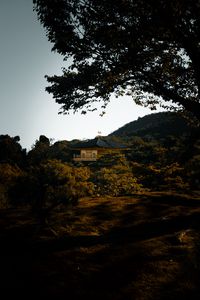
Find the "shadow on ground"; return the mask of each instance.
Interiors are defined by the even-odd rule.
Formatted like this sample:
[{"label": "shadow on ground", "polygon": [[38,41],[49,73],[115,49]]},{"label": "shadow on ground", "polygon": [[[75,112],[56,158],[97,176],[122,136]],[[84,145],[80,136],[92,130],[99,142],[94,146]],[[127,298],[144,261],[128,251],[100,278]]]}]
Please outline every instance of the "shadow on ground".
[{"label": "shadow on ground", "polygon": [[27,210],[13,210],[1,211],[1,244],[0,251],[1,293],[6,295],[1,299],[8,299],[13,295],[22,299],[34,299],[39,297],[54,299],[95,299],[118,300],[131,299],[135,300],[164,299],[200,299],[200,199],[188,196],[164,194],[150,194],[132,197],[101,199],[83,199],[73,211],[59,211],[51,216],[51,224],[58,236],[53,236],[51,230],[38,231],[36,221]]}]

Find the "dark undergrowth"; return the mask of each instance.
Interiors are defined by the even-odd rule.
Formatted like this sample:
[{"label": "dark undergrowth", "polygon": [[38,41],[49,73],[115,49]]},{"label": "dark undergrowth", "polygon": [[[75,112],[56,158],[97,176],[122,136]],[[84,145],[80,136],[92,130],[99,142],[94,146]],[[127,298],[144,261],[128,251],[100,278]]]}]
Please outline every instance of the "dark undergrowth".
[{"label": "dark undergrowth", "polygon": [[90,198],[82,199],[77,206],[69,210],[57,210],[49,219],[50,227],[40,228],[35,217],[33,217],[28,209],[8,209],[0,211],[0,234],[1,240],[0,253],[1,293],[4,299],[16,298],[23,299],[91,299],[120,300],[131,299],[135,300],[166,299],[200,299],[200,197],[168,193],[162,193],[148,193],[131,197],[109,198]]}]

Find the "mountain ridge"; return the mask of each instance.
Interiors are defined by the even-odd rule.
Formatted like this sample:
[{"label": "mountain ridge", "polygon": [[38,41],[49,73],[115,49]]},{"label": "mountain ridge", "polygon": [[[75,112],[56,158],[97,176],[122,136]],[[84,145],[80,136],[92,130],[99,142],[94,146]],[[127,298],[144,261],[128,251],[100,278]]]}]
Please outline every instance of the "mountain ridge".
[{"label": "mountain ridge", "polygon": [[128,123],[109,134],[108,137],[117,137],[122,138],[136,136],[144,137],[151,136],[155,138],[160,138],[165,137],[171,135],[177,136],[190,134],[192,127],[183,116],[174,112],[161,112],[155,113],[150,114]]}]

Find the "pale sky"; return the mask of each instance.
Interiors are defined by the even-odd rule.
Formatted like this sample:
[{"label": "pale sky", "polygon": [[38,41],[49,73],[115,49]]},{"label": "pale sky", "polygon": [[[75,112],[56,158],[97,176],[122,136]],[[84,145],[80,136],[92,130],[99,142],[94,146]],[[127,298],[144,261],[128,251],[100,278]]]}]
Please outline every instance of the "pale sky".
[{"label": "pale sky", "polygon": [[62,140],[93,138],[97,135],[99,130],[103,136],[108,134],[129,122],[152,112],[152,110],[135,105],[131,97],[122,97],[117,99],[113,98],[103,117],[99,117],[100,111],[82,115],[79,113],[67,115],[59,115],[58,113],[60,106],[56,104],[51,95],[45,92],[45,88],[48,84],[43,75],[57,75],[61,74],[61,67],[65,66],[63,59],[60,55],[51,52],[52,45],[47,40],[44,30],[38,21],[36,15],[33,11],[32,6],[32,0],[0,0],[0,134],[8,134],[12,136],[20,135],[20,142],[23,147],[29,149],[40,135],[45,135],[55,141]]}]

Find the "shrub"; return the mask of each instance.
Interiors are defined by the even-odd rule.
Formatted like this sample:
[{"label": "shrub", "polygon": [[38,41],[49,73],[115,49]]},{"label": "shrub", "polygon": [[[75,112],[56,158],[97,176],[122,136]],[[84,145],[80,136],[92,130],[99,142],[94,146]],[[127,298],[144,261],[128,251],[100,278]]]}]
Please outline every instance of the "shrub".
[{"label": "shrub", "polygon": [[96,193],[102,195],[109,195],[113,196],[126,195],[134,193],[142,189],[142,185],[137,182],[137,180],[132,174],[131,170],[126,166],[124,166],[118,165],[111,168],[103,168],[98,171],[94,176],[93,180],[96,186]]},{"label": "shrub", "polygon": [[[31,166],[26,174],[19,184],[25,186],[23,189],[23,193],[20,197],[24,199],[25,203],[28,200],[32,204],[35,209],[48,208],[56,206],[61,203],[66,204],[70,203],[75,202],[80,198],[89,195],[93,194],[93,184],[89,181],[90,175],[90,170],[86,167],[81,167],[77,168],[69,165],[58,160],[48,160],[36,166]],[[20,185],[18,189],[20,191]]]},{"label": "shrub", "polygon": [[6,208],[10,206],[12,202],[12,192],[14,189],[16,185],[18,180],[23,176],[23,172],[18,166],[7,163],[0,163],[0,207],[2,208]]}]

